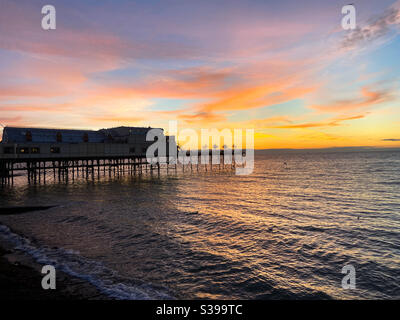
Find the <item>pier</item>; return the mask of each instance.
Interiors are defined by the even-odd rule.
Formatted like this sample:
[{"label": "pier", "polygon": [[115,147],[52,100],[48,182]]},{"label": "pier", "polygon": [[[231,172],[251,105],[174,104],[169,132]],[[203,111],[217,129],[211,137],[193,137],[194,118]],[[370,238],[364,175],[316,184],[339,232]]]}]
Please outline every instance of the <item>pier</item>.
[{"label": "pier", "polygon": [[[219,150],[215,149],[211,150],[181,151],[176,143],[174,136],[161,136],[166,145],[166,153],[163,158],[157,154],[152,158],[148,158],[146,154],[147,148],[153,143],[146,140],[146,133],[153,128],[120,127],[96,131],[49,129],[19,128],[6,127],[3,132],[3,139],[0,145],[0,186],[13,185],[16,177],[25,177],[29,184],[45,183],[49,181],[74,181],[78,179],[93,179],[106,176],[117,177],[127,174],[140,175],[146,172],[177,171],[204,172],[236,168],[235,151],[230,149]],[[175,151],[170,154],[171,150]]]},{"label": "pier", "polygon": [[13,185],[16,177],[26,177],[26,181],[30,184],[46,183],[46,181],[62,181],[66,182],[78,179],[98,179],[101,177],[117,177],[125,175],[141,175],[147,172],[167,172],[171,171],[194,172],[209,172],[234,169],[236,166],[235,162],[227,163],[224,162],[225,151],[219,151],[219,161],[215,161],[216,154],[210,150],[208,164],[201,163],[201,157],[205,158],[200,152],[196,155],[189,157],[189,161],[172,161],[161,161],[154,163],[149,162],[147,158],[143,156],[128,157],[122,156],[84,158],[80,157],[55,159],[49,158],[21,159],[0,159],[0,183],[2,186],[7,185]]}]

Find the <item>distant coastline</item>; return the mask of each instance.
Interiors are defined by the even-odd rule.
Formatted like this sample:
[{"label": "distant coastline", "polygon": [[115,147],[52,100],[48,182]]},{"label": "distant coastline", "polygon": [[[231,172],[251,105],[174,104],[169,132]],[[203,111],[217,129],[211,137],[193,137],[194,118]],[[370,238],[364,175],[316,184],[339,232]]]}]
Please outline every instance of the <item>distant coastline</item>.
[{"label": "distant coastline", "polygon": [[281,148],[275,149],[277,148],[269,149],[254,149],[256,156],[257,154],[280,153],[286,152],[291,153],[299,153],[304,152],[317,153],[332,152],[330,153],[339,152],[400,152],[400,147],[380,147],[362,146],[357,147],[341,147],[319,148],[304,148],[300,149],[294,148]]}]

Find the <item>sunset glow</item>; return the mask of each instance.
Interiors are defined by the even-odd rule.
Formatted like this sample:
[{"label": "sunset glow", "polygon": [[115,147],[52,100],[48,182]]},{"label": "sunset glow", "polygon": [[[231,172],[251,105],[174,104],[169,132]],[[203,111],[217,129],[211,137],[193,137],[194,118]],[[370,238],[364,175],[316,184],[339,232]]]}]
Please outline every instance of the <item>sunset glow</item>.
[{"label": "sunset glow", "polygon": [[400,99],[399,95],[400,75],[400,1],[354,1],[357,12],[357,30],[343,30],[340,24],[343,1],[305,1],[301,7],[292,1],[165,1],[161,7],[159,1],[105,1],[95,6],[96,1],[51,1],[57,10],[57,30],[44,31],[40,26],[42,1],[14,1],[0,0],[0,123],[5,126],[57,127],[97,129],[116,126],[147,126],[168,128],[168,120],[178,120],[180,128],[255,128],[255,148],[316,148],[350,146],[400,147]]}]

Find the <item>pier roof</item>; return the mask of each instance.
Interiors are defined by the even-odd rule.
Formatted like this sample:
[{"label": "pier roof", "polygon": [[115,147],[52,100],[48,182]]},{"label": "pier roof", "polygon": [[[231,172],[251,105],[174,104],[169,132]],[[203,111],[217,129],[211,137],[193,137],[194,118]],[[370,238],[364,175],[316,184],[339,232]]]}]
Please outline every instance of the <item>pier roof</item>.
[{"label": "pier roof", "polygon": [[27,142],[46,143],[54,143],[58,142],[73,143],[79,143],[84,141],[85,137],[91,142],[104,142],[104,135],[98,131],[86,130],[57,129],[35,128],[7,127],[5,127],[3,131],[3,143],[23,143]]},{"label": "pier roof", "polygon": [[3,130],[3,136],[2,143],[24,143],[28,142],[37,143],[75,143],[88,142],[101,143],[109,140],[111,138],[118,138],[133,135],[146,135],[149,130],[153,128],[149,127],[146,128],[142,127],[119,127],[97,130],[99,131],[89,130],[63,129],[35,128],[11,127],[5,127]]}]

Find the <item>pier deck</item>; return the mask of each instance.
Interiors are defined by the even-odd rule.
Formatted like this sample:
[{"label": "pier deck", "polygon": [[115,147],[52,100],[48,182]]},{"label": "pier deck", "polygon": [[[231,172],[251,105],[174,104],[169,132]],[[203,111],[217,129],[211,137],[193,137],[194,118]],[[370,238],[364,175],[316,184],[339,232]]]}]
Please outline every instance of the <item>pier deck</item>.
[{"label": "pier deck", "polygon": [[214,153],[210,150],[207,161],[204,161],[204,155],[199,152],[183,161],[174,161],[158,159],[155,163],[150,163],[144,155],[140,156],[114,156],[68,157],[48,158],[44,157],[30,158],[12,158],[0,159],[0,185],[14,185],[14,179],[19,176],[25,176],[29,184],[46,183],[46,178],[50,176],[56,181],[63,181],[74,180],[77,178],[88,178],[103,175],[114,176],[128,173],[135,174],[140,174],[146,171],[174,170],[183,170],[198,171],[202,169],[204,171],[211,171],[217,166],[218,169],[235,168],[235,160],[225,163],[225,155],[224,151]]}]

